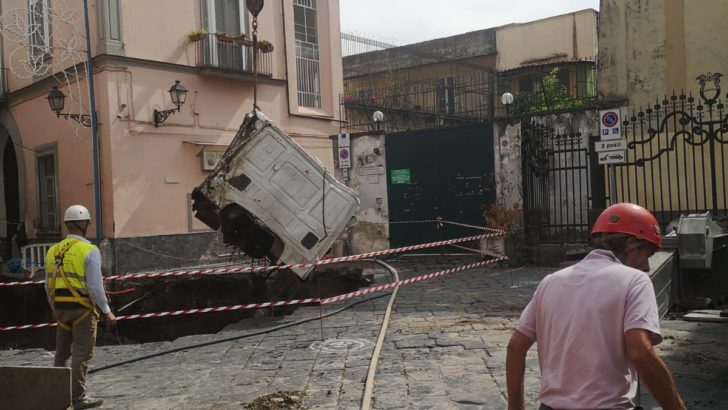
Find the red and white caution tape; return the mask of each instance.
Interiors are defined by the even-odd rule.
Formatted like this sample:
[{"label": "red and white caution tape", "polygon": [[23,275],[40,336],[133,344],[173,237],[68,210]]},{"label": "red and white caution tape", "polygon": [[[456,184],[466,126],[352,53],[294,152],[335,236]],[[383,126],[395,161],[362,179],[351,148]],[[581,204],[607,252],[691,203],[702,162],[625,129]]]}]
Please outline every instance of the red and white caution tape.
[{"label": "red and white caution tape", "polygon": [[[115,280],[125,280],[134,279],[202,275],[219,275],[231,273],[265,272],[282,269],[301,268],[306,268],[365,259],[387,255],[460,243],[500,236],[500,233],[492,233],[474,236],[416,245],[409,246],[335,258],[321,260],[310,263],[248,267],[218,268],[214,268],[174,271],[167,272],[147,273],[108,276],[104,278],[106,281]],[[0,287],[36,285],[44,284],[46,281],[27,281],[23,282],[0,282]]]},{"label": "red and white caution tape", "polygon": [[508,260],[509,258],[505,256],[500,256],[500,257],[486,261],[482,261],[436,272],[394,282],[360,290],[346,294],[331,297],[324,299],[319,303],[323,304],[327,304],[349,299],[355,297],[396,287],[397,286],[407,285],[440,277],[454,273],[487,265],[502,261]]},{"label": "red and white caution tape", "polygon": [[497,258],[503,256],[503,255],[487,250],[477,249],[456,245],[449,245],[449,246],[460,249],[472,252],[478,254]]},{"label": "red and white caution tape", "polygon": [[[257,303],[252,304],[190,309],[173,311],[117,316],[117,320],[127,320],[177,316],[207,313],[221,312],[294,305],[314,303],[327,304],[341,301],[364,295],[371,293],[383,291],[401,285],[407,285],[440,277],[462,271],[471,269],[509,259],[505,255],[494,259],[474,263],[440,271],[361,290],[345,294],[322,299],[320,298],[297,299],[285,301]],[[44,323],[38,324],[0,327],[0,332],[4,331],[8,331],[43,328],[56,326],[56,323]]]},{"label": "red and white caution tape", "polygon": [[467,224],[459,223],[451,221],[443,220],[442,223],[451,225],[464,227],[476,229],[497,233],[504,236],[505,232],[503,230],[486,227],[479,226]]}]

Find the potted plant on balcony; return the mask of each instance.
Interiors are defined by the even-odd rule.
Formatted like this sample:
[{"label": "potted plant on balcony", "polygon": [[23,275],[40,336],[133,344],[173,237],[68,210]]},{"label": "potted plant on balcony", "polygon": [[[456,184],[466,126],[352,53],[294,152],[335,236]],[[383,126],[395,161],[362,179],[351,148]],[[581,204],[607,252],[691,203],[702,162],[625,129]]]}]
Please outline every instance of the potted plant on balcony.
[{"label": "potted plant on balcony", "polygon": [[235,36],[235,40],[236,44],[248,47],[252,47],[253,43],[252,44],[252,40],[247,39],[246,33],[242,33],[236,37]]},{"label": "potted plant on balcony", "polygon": [[229,43],[233,43],[235,40],[235,36],[232,35],[228,33],[222,32],[216,32],[215,35],[218,41],[220,42]]},{"label": "potted plant on balcony", "polygon": [[263,53],[267,53],[271,52],[275,49],[274,48],[273,44],[266,40],[262,40],[258,41],[258,49]]},{"label": "potted plant on balcony", "polygon": [[203,40],[209,33],[208,32],[208,31],[203,28],[202,29],[198,29],[190,32],[186,35],[189,42],[195,42]]}]

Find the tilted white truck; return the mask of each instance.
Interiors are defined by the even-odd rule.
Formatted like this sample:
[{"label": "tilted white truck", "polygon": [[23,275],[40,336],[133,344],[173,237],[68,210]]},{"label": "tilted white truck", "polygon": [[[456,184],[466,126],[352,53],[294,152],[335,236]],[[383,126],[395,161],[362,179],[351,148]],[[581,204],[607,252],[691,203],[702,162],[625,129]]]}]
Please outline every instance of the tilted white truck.
[{"label": "tilted white truck", "polygon": [[[257,258],[268,257],[271,262],[281,264],[298,264],[311,262],[324,255],[342,231],[354,221],[360,203],[354,192],[325,171],[321,163],[307,153],[292,139],[268,120],[261,112],[257,110],[247,114],[238,132],[215,169],[192,193],[193,209],[197,218],[213,229],[222,231],[224,243],[237,247],[250,257]],[[292,268],[292,271],[304,280],[313,268]]]}]

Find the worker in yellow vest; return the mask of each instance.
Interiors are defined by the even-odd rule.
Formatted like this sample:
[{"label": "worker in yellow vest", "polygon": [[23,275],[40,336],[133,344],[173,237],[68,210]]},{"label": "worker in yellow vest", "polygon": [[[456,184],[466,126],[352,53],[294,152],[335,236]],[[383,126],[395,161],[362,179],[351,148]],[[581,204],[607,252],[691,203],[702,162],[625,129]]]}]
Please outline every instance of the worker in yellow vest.
[{"label": "worker in yellow vest", "polygon": [[98,248],[85,238],[90,222],[90,212],[82,205],[72,205],[65,211],[64,220],[68,233],[67,238],[49,248],[46,258],[46,293],[57,324],[56,346],[54,366],[66,368],[70,357],[72,376],[72,403],[74,410],[101,406],[103,400],[87,397],[85,383],[89,365],[94,352],[99,311],[108,326],[113,326],[117,320],[110,309],[103,285],[101,269],[101,256]]}]

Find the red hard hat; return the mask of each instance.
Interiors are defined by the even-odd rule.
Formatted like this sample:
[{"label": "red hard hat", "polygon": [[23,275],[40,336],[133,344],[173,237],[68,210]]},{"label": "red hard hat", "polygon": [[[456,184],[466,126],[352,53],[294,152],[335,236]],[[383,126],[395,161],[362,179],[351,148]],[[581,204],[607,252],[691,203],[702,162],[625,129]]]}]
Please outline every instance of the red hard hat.
[{"label": "red hard hat", "polygon": [[599,233],[619,233],[628,234],[651,243],[661,249],[661,231],[659,225],[655,217],[646,209],[638,205],[630,203],[619,203],[611,206],[604,210],[599,216],[595,222],[591,234],[593,236]]}]

